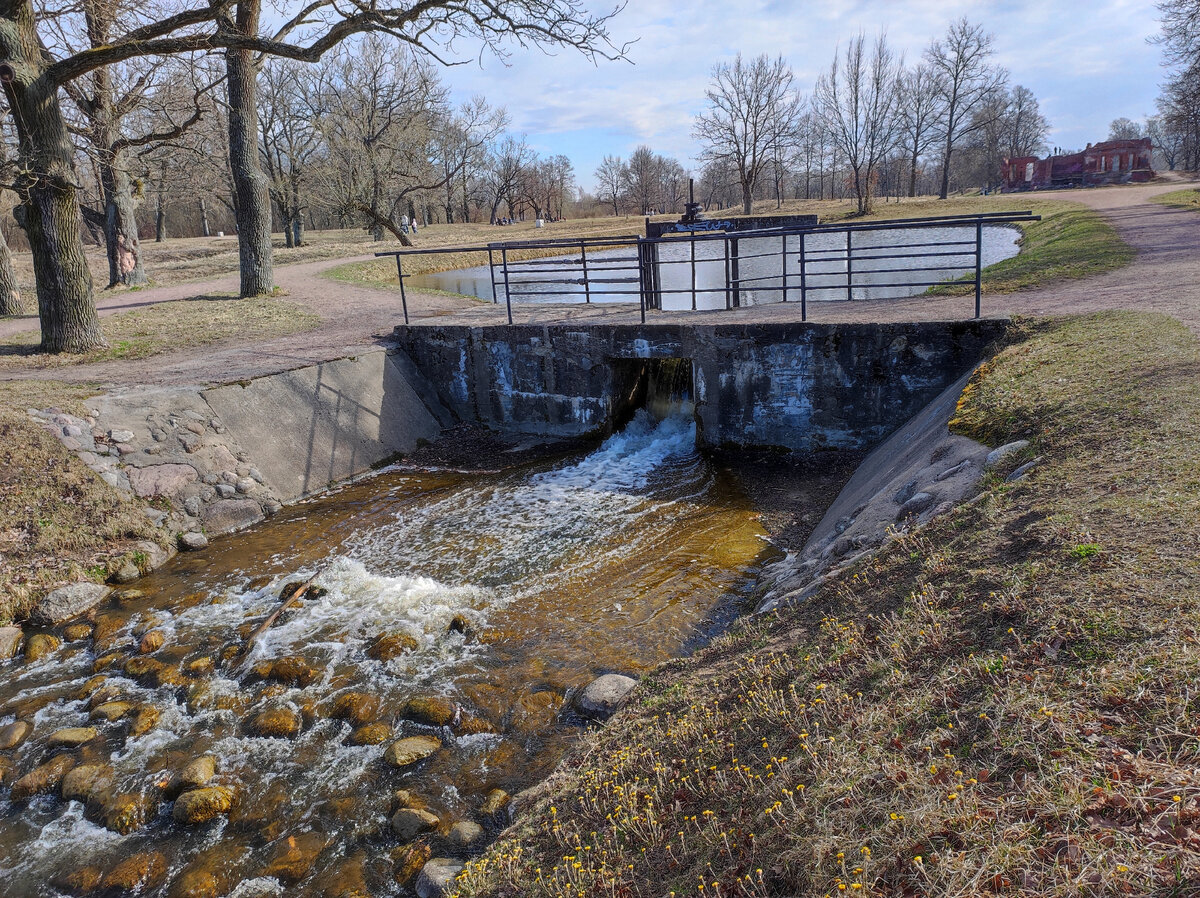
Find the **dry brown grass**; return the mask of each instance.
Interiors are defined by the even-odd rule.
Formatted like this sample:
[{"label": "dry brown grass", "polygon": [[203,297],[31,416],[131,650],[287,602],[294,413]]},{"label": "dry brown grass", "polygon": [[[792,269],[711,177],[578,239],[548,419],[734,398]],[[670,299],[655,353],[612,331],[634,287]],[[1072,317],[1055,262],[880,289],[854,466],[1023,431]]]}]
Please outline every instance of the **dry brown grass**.
[{"label": "dry brown grass", "polygon": [[80,401],[98,392],[97,386],[43,381],[0,382],[0,624],[22,617],[37,597],[55,586],[90,578],[103,580],[110,561],[125,554],[134,540],[165,538],[144,514],[142,505],[130,496],[110,488],[25,412],[27,408],[56,408],[76,414],[85,414]]},{"label": "dry brown grass", "polygon": [[101,328],[108,342],[108,347],[81,354],[48,354],[39,352],[40,332],[31,330],[0,340],[0,370],[44,370],[106,360],[143,358],[165,352],[210,345],[234,338],[250,343],[310,330],[320,325],[321,317],[295,303],[283,299],[263,297],[242,300],[232,296],[212,295],[158,304],[102,318]]},{"label": "dry brown grass", "polygon": [[587,740],[522,807],[518,824],[459,881],[459,895],[1022,895],[1193,895],[1200,892],[1200,729],[1196,693],[1200,668],[1200,346],[1178,322],[1161,316],[1109,313],[1035,324],[977,377],[960,409],[956,428],[994,442],[1027,436],[1043,461],[1015,485],[989,476],[981,499],[892,542],[869,562],[832,583],[806,606],[747,621],[693,658],[668,663],[644,681],[637,704]]}]

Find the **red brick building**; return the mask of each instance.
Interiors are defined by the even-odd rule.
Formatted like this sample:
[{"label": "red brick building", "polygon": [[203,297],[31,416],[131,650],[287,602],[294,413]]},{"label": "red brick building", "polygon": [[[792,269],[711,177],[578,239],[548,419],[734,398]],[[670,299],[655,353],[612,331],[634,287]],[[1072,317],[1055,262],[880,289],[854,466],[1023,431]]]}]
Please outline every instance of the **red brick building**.
[{"label": "red brick building", "polygon": [[1001,175],[1005,191],[1025,190],[1149,181],[1155,176],[1152,166],[1152,144],[1149,138],[1106,141],[1092,145],[1080,153],[1052,156],[1042,159],[1031,157],[1004,158],[1001,168]]}]

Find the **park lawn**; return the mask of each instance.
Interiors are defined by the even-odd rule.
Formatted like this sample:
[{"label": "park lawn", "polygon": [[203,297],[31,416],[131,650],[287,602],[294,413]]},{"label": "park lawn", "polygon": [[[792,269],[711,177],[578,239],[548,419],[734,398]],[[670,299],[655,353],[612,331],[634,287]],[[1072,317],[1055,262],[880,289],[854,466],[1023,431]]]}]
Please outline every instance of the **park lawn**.
[{"label": "park lawn", "polygon": [[583,739],[548,781],[520,799],[515,823],[457,882],[458,896],[674,895],[1192,895],[1200,888],[1200,730],[1195,685],[1200,679],[1200,391],[1200,344],[1180,323],[1163,315],[1112,312],[1024,324],[965,390],[953,427],[993,445],[1023,437],[1033,444],[1010,463],[1041,458],[1026,479],[1007,484],[1004,470],[986,477],[980,495],[831,580],[806,605],[746,619],[693,657],[668,662],[645,678],[628,709]]},{"label": "park lawn", "polygon": [[1194,211],[1200,211],[1200,189],[1190,188],[1157,195],[1151,198],[1153,202],[1173,207],[1190,209]]},{"label": "park lawn", "polygon": [[108,360],[145,358],[164,352],[209,345],[232,339],[252,343],[314,329],[322,323],[319,316],[299,305],[280,298],[262,297],[239,299],[231,295],[213,295],[161,303],[149,307],[101,318],[101,328],[109,345],[91,352],[76,354],[47,354],[39,352],[40,333],[34,329],[0,340],[0,371],[50,369]]}]

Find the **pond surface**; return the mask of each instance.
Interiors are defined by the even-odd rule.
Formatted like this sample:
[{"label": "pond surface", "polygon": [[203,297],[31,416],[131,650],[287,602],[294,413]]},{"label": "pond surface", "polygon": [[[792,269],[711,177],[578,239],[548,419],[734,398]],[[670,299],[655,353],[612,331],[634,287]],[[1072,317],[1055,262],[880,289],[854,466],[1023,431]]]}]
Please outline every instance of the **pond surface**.
[{"label": "pond surface", "polygon": [[[402,804],[437,817],[416,841],[435,855],[471,853],[448,838],[454,823],[477,823],[493,833],[505,820],[484,807],[547,776],[583,722],[569,711],[571,693],[605,671],[639,674],[688,648],[727,603],[747,599],[760,564],[771,556],[758,517],[733,478],[697,454],[689,406],[657,421],[643,410],[627,428],[588,454],[494,474],[393,470],[290,509],[252,531],[219,539],[205,552],[182,556],[100,608],[94,632],[36,662],[0,666],[0,727],[21,719],[34,725],[28,741],[6,754],[11,770],[0,796],[0,892],[17,896],[88,894],[98,877],[140,869],[146,895],[402,895],[411,837],[397,835],[388,818]],[[201,755],[216,758],[216,783],[234,792],[233,809],[201,824],[183,825],[172,817],[180,770]],[[62,756],[62,764],[93,765],[103,776],[75,800],[63,800],[60,788],[14,803],[7,787],[46,760]],[[314,575],[324,594],[306,597],[239,655],[249,633],[279,606],[282,586]],[[399,768],[385,760],[391,743],[417,734],[434,737],[432,756]],[[52,748],[48,740],[60,728],[94,726],[98,734],[80,748]],[[268,736],[263,714],[294,727],[295,733]]]}]

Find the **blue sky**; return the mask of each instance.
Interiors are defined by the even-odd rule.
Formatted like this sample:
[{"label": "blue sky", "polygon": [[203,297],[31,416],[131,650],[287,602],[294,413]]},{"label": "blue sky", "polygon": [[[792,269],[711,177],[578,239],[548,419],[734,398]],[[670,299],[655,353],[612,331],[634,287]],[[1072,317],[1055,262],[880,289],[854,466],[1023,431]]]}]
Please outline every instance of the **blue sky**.
[{"label": "blue sky", "polygon": [[869,36],[885,28],[890,42],[912,61],[954,19],[964,15],[996,35],[996,62],[1010,69],[1012,80],[1033,90],[1052,126],[1050,145],[1077,147],[1106,138],[1109,121],[1122,115],[1137,120],[1152,112],[1163,74],[1158,47],[1146,43],[1159,30],[1153,0],[1003,0],[891,0],[716,0],[669,4],[651,0],[632,0],[610,25],[616,40],[635,40],[628,62],[590,63],[574,53],[515,49],[507,67],[492,57],[444,71],[445,80],[460,99],[480,92],[509,111],[513,132],[526,134],[529,144],[544,154],[563,153],[573,160],[579,184],[591,190],[594,170],[605,154],[626,155],[641,142],[680,160],[686,168],[694,168],[698,147],[690,136],[692,116],[704,107],[704,92],[713,64],[735,56],[784,55],[806,92],[830,63],[837,44],[863,29]]}]

